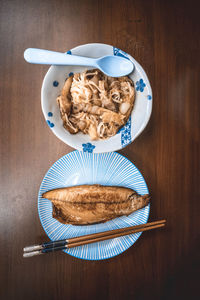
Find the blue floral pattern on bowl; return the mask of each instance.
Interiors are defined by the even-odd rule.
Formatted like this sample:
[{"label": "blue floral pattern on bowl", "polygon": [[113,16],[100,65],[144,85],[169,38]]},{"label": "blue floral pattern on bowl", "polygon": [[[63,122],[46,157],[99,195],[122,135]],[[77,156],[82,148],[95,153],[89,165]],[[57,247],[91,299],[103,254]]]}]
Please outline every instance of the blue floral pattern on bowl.
[{"label": "blue floral pattern on bowl", "polygon": [[121,130],[120,129],[121,135],[121,143],[122,147],[124,147],[129,144],[131,143],[131,116],[130,116],[127,122]]},{"label": "blue floral pattern on bowl", "polygon": [[49,120],[47,120],[47,123],[51,129],[52,128],[54,127],[54,123],[53,123]]},{"label": "blue floral pattern on bowl", "polygon": [[55,80],[54,82],[53,80],[53,86],[56,87],[59,85],[59,82]]},{"label": "blue floral pattern on bowl", "polygon": [[146,85],[143,80],[144,79],[140,79],[140,80],[136,82],[136,91],[138,91],[143,92],[144,90],[144,88]]},{"label": "blue floral pattern on bowl", "polygon": [[115,47],[113,47],[113,53],[115,56],[119,56],[123,57],[127,59],[129,59],[128,54],[120,49]]},{"label": "blue floral pattern on bowl", "polygon": [[96,147],[90,143],[85,143],[87,144],[82,144],[83,150],[83,152],[93,153],[94,148]]}]

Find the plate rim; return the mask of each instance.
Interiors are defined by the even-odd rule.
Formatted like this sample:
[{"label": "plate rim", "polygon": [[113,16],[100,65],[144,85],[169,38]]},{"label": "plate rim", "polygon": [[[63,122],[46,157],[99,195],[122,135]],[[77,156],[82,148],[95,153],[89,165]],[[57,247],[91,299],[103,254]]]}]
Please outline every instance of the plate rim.
[{"label": "plate rim", "polygon": [[[139,130],[135,136],[131,137],[131,141],[130,144],[136,140],[136,139],[144,130],[148,124],[152,113],[153,102],[153,98],[152,89],[147,75],[145,71],[138,61],[137,61],[128,53],[127,52],[128,57],[135,63],[142,73],[144,79],[147,84],[151,97],[151,103],[149,106],[148,112],[145,116],[144,120]],[[51,65],[45,75],[42,82],[41,95],[41,106],[44,118],[46,121],[46,111],[44,108],[44,101],[45,103],[44,96],[44,90],[45,82],[46,82],[49,75],[54,66],[55,65]],[[82,147],[78,145],[75,146],[73,142],[70,141],[70,140],[66,142],[65,138],[54,129],[56,128],[51,128],[51,131],[53,131],[54,135],[64,143],[75,149],[79,151],[83,151]],[[115,152],[120,150],[124,148],[129,145],[129,144],[123,146],[122,144],[118,147],[114,147],[111,145],[108,147],[107,145],[105,150],[100,150],[99,151],[97,147],[95,147],[94,153],[100,153]],[[108,44],[100,43],[88,43],[80,45],[79,45],[69,50],[73,51],[86,46],[105,46],[111,48],[112,48],[116,47]]]},{"label": "plate rim", "polygon": [[[38,193],[37,207],[39,219],[43,229],[50,241],[52,241],[52,240],[44,227],[43,222],[41,216],[39,204],[40,202],[41,189],[44,181],[51,169],[56,163],[60,161],[65,157],[71,153],[78,152],[83,152],[78,150],[74,150],[64,155],[54,162],[50,167],[45,174],[41,183],[40,186]],[[99,261],[103,260],[110,259],[121,254],[127,250],[135,244],[142,234],[144,232],[140,232],[139,231],[138,236],[134,242],[124,250],[122,252],[114,254],[104,258],[97,258],[93,259],[93,258],[82,257],[78,256],[66,251],[67,250],[62,250],[64,253],[76,258],[84,260],[95,261]],[[120,153],[114,151],[112,152],[114,155],[118,155],[120,156],[124,159],[131,163],[136,169],[142,177],[144,181],[144,184],[149,194],[149,190],[146,182],[143,175],[142,174],[135,164],[132,162],[126,157]],[[145,224],[147,223],[149,218],[150,212],[150,203],[151,205],[150,201],[148,205],[147,204],[148,210],[146,218],[146,223],[143,224]],[[90,154],[91,156],[96,155],[100,155],[97,153],[92,153]]]}]

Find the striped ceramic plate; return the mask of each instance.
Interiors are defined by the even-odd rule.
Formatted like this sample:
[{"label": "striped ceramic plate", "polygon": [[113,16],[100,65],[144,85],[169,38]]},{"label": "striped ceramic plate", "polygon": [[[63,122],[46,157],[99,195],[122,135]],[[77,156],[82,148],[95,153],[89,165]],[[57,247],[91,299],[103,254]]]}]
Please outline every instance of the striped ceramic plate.
[{"label": "striped ceramic plate", "polygon": [[[52,189],[63,187],[85,184],[97,184],[118,186],[122,186],[133,189],[142,195],[148,193],[148,189],[143,177],[137,168],[125,157],[115,152],[98,154],[74,151],[64,156],[54,163],[45,176],[40,187],[38,198],[38,206],[39,216],[43,227],[46,233],[51,240],[57,240],[93,233],[135,225],[146,223],[148,219],[150,207],[149,205],[144,208],[137,211],[128,216],[123,216],[101,224],[82,226],[65,225],[60,223],[52,217],[52,205],[49,200],[41,198],[42,193]],[[134,244],[139,237],[141,233],[137,233],[131,235],[110,240],[65,250],[66,253],[79,258],[91,260],[98,260],[110,258],[121,253]]]}]

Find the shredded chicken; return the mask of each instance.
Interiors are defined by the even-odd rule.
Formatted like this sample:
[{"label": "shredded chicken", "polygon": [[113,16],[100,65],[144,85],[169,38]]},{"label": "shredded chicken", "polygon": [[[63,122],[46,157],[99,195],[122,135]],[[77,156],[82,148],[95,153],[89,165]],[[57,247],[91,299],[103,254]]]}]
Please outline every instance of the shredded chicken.
[{"label": "shredded chicken", "polygon": [[116,134],[121,127],[125,124],[133,108],[135,93],[133,82],[126,76],[118,78],[109,77],[95,68],[94,70],[88,70],[82,73],[77,73],[67,79],[62,90],[61,95],[56,99],[60,109],[61,117],[63,121],[63,125],[70,133],[74,134],[80,131],[85,134],[89,134],[92,140],[105,139]]}]

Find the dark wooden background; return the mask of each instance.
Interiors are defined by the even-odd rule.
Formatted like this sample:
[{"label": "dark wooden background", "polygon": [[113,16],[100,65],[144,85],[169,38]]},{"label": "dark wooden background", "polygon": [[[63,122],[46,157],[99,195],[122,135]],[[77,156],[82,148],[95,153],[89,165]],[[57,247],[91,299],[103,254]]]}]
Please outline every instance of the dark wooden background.
[{"label": "dark wooden background", "polygon": [[[50,0],[42,1],[36,0],[18,1],[0,1],[0,121],[1,127],[0,168],[1,183],[0,222],[0,259],[1,263],[0,300],[67,299],[71,300],[90,299],[194,299],[199,289],[200,278],[199,273],[200,266],[199,251],[197,241],[200,223],[199,209],[200,195],[200,179],[199,140],[200,112],[199,39],[200,29],[198,1],[116,1],[74,0],[66,1]],[[167,218],[167,228],[143,234],[136,244],[117,257],[103,261],[83,261],[61,253],[25,259],[22,258],[22,248],[27,245],[43,241],[47,239],[39,220],[37,209],[37,195],[40,184],[48,168],[59,158],[73,149],[58,140],[51,132],[46,124],[41,111],[40,98],[41,84],[48,67],[26,63],[23,58],[23,51],[30,46],[64,52],[78,45],[92,42],[108,43],[120,48],[134,56],[142,65],[148,74],[153,90],[153,111],[151,119],[147,127],[137,140],[120,152],[134,162],[144,175],[152,195],[150,220]]]}]

